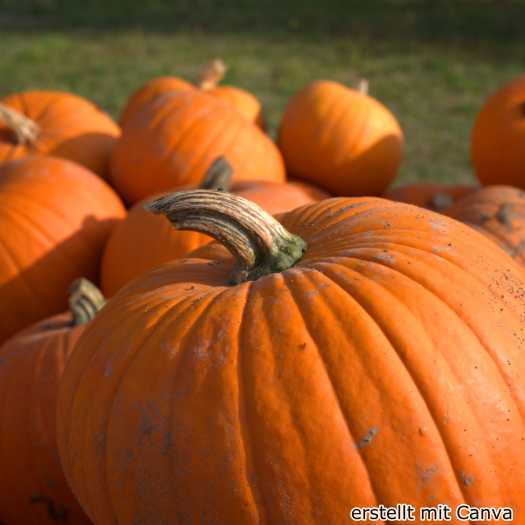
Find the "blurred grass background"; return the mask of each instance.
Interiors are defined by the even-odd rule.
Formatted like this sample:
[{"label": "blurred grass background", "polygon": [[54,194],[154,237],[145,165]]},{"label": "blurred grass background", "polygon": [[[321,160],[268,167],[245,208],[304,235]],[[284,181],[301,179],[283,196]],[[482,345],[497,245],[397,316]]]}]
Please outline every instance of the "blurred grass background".
[{"label": "blurred grass background", "polygon": [[525,1],[517,0],[0,0],[0,96],[27,89],[52,89],[68,91],[84,96],[117,118],[127,98],[139,85],[156,76],[170,74],[190,80],[212,59],[220,56],[229,66],[224,83],[237,85],[251,91],[262,103],[271,136],[275,138],[283,110],[292,94],[313,79],[331,79],[353,86],[361,76],[370,80],[370,93],[386,105],[398,119],[406,137],[405,158],[396,184],[419,180],[466,183],[475,181],[469,158],[470,133],[476,114],[485,100],[500,85],[525,71]]}]

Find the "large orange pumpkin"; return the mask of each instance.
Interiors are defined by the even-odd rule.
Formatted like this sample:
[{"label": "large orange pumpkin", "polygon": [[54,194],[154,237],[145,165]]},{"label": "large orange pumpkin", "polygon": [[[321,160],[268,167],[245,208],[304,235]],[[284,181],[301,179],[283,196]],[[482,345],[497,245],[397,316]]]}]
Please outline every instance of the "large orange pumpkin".
[{"label": "large orange pumpkin", "polygon": [[[213,240],[209,236],[196,232],[175,230],[168,221],[160,217],[145,213],[141,206],[148,201],[165,193],[141,200],[130,208],[128,215],[115,229],[106,244],[101,265],[101,287],[106,297],[112,297],[125,285],[134,278],[144,272],[171,260],[185,256],[193,250]],[[272,215],[282,212],[329,197],[327,193],[313,186],[303,185],[299,183],[283,183],[275,181],[259,180],[236,181],[230,184],[231,170],[225,179],[224,174],[218,173],[220,180],[211,179],[200,185],[200,189],[216,189],[223,187],[236,194],[256,203]],[[182,190],[195,189],[197,185],[186,185],[177,189]]]},{"label": "large orange pumpkin", "polygon": [[483,185],[497,184],[515,186],[525,190],[525,113],[525,74],[502,86],[492,95],[482,108],[475,121],[471,138],[471,158],[477,177]]},{"label": "large orange pumpkin", "polygon": [[383,197],[390,200],[411,204],[441,213],[444,213],[460,199],[478,190],[477,186],[469,185],[447,185],[435,183],[423,182],[419,183],[408,184],[386,193]]},{"label": "large orange pumpkin", "polygon": [[56,409],[60,382],[68,359],[75,344],[86,325],[103,306],[104,301],[99,291],[86,279],[78,279],[70,288],[70,310],[39,322],[17,334],[0,347],[0,481],[0,522],[4,525],[54,525],[58,523],[89,524],[89,520],[75,499],[66,481],[60,462],[56,437]]},{"label": "large orange pumpkin", "polygon": [[133,93],[122,112],[120,119],[121,126],[125,125],[133,114],[160,95],[170,91],[179,90],[192,90],[199,89],[207,92],[234,107],[249,120],[264,130],[265,126],[260,103],[254,96],[241,88],[225,85],[218,85],[223,78],[226,69],[224,63],[217,58],[201,72],[193,84],[177,77],[169,76],[164,76],[152,79]]},{"label": "large orange pumpkin", "polygon": [[24,92],[8,96],[0,100],[0,162],[20,158],[30,154],[48,154],[72,160],[84,166],[106,180],[109,167],[109,160],[117,138],[120,134],[120,129],[111,117],[83,98],[67,93],[37,90]]},{"label": "large orange pumpkin", "polygon": [[487,236],[502,248],[522,266],[525,266],[525,192],[515,187],[494,185],[481,188],[475,193],[467,196],[460,200],[451,208],[447,211],[447,215],[466,224]]},{"label": "large orange pumpkin", "polygon": [[258,128],[225,103],[202,91],[170,91],[156,98],[132,116],[115,148],[111,163],[110,181],[128,205],[158,192],[167,191],[184,184],[199,184],[211,162],[219,156],[226,156],[234,169],[234,179],[264,179],[284,181],[285,173],[282,157],[274,143]]},{"label": "large orange pumpkin", "polygon": [[101,179],[78,164],[52,156],[30,156],[0,165],[0,343],[18,331],[37,321],[65,310],[67,305],[66,289],[75,278],[84,277],[96,283],[98,279],[100,261],[105,243],[114,227],[125,215],[123,204],[113,190]]},{"label": "large orange pumpkin", "polygon": [[402,159],[403,137],[399,124],[389,110],[372,97],[333,81],[316,81],[306,86],[293,97],[287,107],[280,126],[277,143],[283,155],[287,171],[290,175],[316,183],[335,195],[344,196],[380,195],[395,177]]},{"label": "large orange pumpkin", "polygon": [[525,301],[525,271],[483,235],[450,218],[407,205],[372,198],[330,199],[283,214],[277,222],[249,202],[226,192],[197,191],[177,193],[146,205],[150,211],[166,214],[175,227],[213,234],[233,252],[213,243],[138,277],[111,300],[79,339],[62,382],[58,410],[59,451],[70,486],[90,517],[99,525],[211,523],[340,525],[349,523],[352,508],[410,504],[417,508],[442,504],[513,508],[515,523],[525,522]]}]

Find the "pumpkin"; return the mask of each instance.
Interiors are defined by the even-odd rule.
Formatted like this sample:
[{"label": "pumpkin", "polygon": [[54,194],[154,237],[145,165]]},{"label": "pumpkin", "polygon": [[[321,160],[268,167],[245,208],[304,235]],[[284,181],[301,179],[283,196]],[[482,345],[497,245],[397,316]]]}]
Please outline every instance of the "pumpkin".
[{"label": "pumpkin", "polygon": [[116,141],[120,134],[120,128],[108,115],[86,100],[76,95],[54,91],[35,90],[14,94],[0,100],[0,163],[33,154],[49,154],[77,162],[106,180],[109,166],[109,159]]},{"label": "pumpkin", "polygon": [[57,415],[59,450],[69,484],[92,520],[99,525],[211,523],[246,524],[290,523],[316,525],[347,524],[353,507],[393,506],[402,503],[416,507],[461,504],[496,507],[512,506],[517,524],[525,521],[525,362],[524,358],[525,271],[483,235],[450,218],[411,206],[372,198],[332,198],[282,214],[276,221],[251,202],[226,192],[196,190],[167,196],[147,204],[145,210],[166,215],[175,227],[212,235],[228,248],[212,243],[140,276],[111,299],[78,340],[62,382]]},{"label": "pumpkin", "polygon": [[76,163],[55,157],[34,155],[0,165],[0,344],[18,331],[39,320],[64,311],[67,305],[66,291],[70,283],[76,278],[83,277],[97,283],[100,263],[104,246],[112,230],[125,215],[124,206],[116,194],[103,180]]},{"label": "pumpkin", "polygon": [[509,185],[525,189],[525,150],[523,146],[525,142],[525,74],[498,89],[488,100],[479,112],[474,124],[471,137],[471,159],[476,174],[480,182],[484,185]]},{"label": "pumpkin", "polygon": [[199,89],[205,91],[237,109],[241,114],[264,130],[265,126],[264,118],[262,114],[261,105],[257,99],[248,92],[240,88],[232,86],[222,86],[218,85],[223,78],[226,68],[224,64],[220,59],[216,59],[201,72],[193,84],[177,77],[169,76],[164,76],[152,79],[133,93],[122,112],[120,120],[120,125],[124,126],[131,116],[148,103],[160,95],[170,91],[179,90],[192,90]]},{"label": "pumpkin", "polygon": [[[174,230],[169,222],[160,217],[145,213],[141,206],[152,198],[147,197],[130,208],[128,215],[114,230],[105,247],[101,265],[101,287],[106,297],[111,297],[130,281],[142,273],[157,266],[174,259],[186,256],[191,251],[211,241],[210,237],[197,232],[181,231]],[[327,193],[311,185],[304,185],[300,183],[286,183],[264,180],[248,180],[229,183],[232,173],[231,167],[223,156],[214,162],[200,186],[201,189],[215,189],[224,188],[257,204],[271,214],[282,212],[329,197]],[[188,185],[177,188],[180,190],[195,189],[196,185]]]},{"label": "pumpkin", "polygon": [[470,185],[447,185],[435,183],[422,182],[405,185],[394,190],[387,192],[383,197],[387,199],[414,205],[441,213],[445,213],[456,202],[463,197],[477,191],[477,187]]},{"label": "pumpkin", "polygon": [[389,110],[375,99],[360,91],[351,89],[337,82],[320,80],[311,83],[295,94],[287,106],[279,130],[277,143],[282,153],[288,174],[295,177],[313,182],[337,196],[380,195],[395,177],[402,159],[403,135],[398,123]]},{"label": "pumpkin", "polygon": [[88,323],[104,305],[104,299],[97,288],[86,279],[78,279],[70,286],[69,311],[43,320],[20,332],[0,347],[0,423],[2,430],[0,442],[0,521],[5,525],[53,525],[59,523],[90,524],[89,520],[75,499],[67,483],[60,463],[56,438],[56,408],[60,383],[67,361],[76,342]]},{"label": "pumpkin", "polygon": [[495,185],[482,188],[475,193],[467,196],[460,200],[451,208],[447,211],[447,215],[470,226],[488,237],[502,248],[522,266],[525,266],[525,191],[509,186]]},{"label": "pumpkin", "polygon": [[131,117],[115,147],[111,162],[110,181],[126,203],[130,205],[153,194],[187,184],[199,184],[211,162],[219,156],[226,156],[233,167],[235,179],[264,179],[285,181],[285,172],[282,158],[274,143],[262,131],[225,103],[201,91],[170,91],[158,97]]}]

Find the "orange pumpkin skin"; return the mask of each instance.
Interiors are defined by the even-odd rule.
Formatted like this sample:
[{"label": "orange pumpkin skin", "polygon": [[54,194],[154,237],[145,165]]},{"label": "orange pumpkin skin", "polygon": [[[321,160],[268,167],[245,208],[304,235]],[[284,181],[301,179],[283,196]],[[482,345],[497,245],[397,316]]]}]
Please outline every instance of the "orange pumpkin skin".
[{"label": "orange pumpkin skin", "polygon": [[0,347],[0,421],[2,432],[0,443],[0,521],[5,525],[55,525],[59,523],[72,523],[80,525],[91,523],[75,499],[64,475],[60,462],[56,437],[56,409],[60,382],[68,359],[75,344],[86,325],[72,326],[73,317],[70,311],[39,322],[17,334]]},{"label": "orange pumpkin skin", "polygon": [[448,185],[432,183],[416,183],[403,186],[384,194],[384,198],[395,201],[414,205],[440,213],[444,213],[460,199],[472,193],[476,192],[479,188],[471,185]]},{"label": "orange pumpkin skin", "polygon": [[[199,90],[197,86],[179,78],[170,76],[163,76],[151,80],[135,91],[127,103],[120,117],[120,125],[123,127],[137,111],[159,96],[167,92],[181,90]],[[209,93],[236,109],[251,122],[253,122],[263,130],[265,129],[265,123],[260,103],[255,97],[245,90],[232,86],[218,86],[205,92]]]},{"label": "orange pumpkin skin", "polygon": [[93,282],[98,283],[99,266],[105,243],[114,227],[126,214],[124,206],[116,194],[104,181],[78,164],[57,157],[35,155],[2,164],[0,168],[0,344],[15,333],[37,321],[64,311],[67,306],[67,290],[71,282],[78,277],[85,277]]},{"label": "orange pumpkin skin", "polygon": [[41,132],[35,141],[29,145],[13,144],[13,134],[0,119],[0,162],[21,158],[30,154],[49,154],[77,162],[107,180],[110,156],[117,139],[120,135],[120,128],[108,115],[86,100],[73,94],[51,91],[38,90],[19,93],[4,97],[1,101],[34,121],[40,127]]},{"label": "orange pumpkin skin", "polygon": [[515,262],[482,235],[453,220],[407,205],[364,199],[331,199],[284,214],[279,221],[310,244],[302,259],[291,269],[233,287],[228,281],[234,258],[216,243],[199,248],[190,258],[176,260],[142,275],[112,299],[79,339],[62,382],[58,408],[59,450],[69,483],[91,519],[99,525],[168,523],[295,524],[347,524],[352,507],[405,504],[416,507],[446,505],[512,506],[517,524],[525,520],[525,370],[523,334],[525,274]]},{"label": "orange pumpkin skin", "polygon": [[283,155],[287,171],[292,176],[313,182],[338,196],[380,195],[395,177],[402,159],[403,135],[398,123],[390,111],[375,99],[332,81],[317,81],[308,85],[296,94],[288,104],[280,126],[277,143]]},{"label": "orange pumpkin skin", "polygon": [[250,93],[243,89],[237,87],[225,85],[220,85],[207,92],[218,98],[224,102],[234,107],[251,122],[255,123],[260,128],[264,131],[266,127],[264,118],[260,102]]},{"label": "orange pumpkin skin", "polygon": [[116,145],[111,162],[110,181],[126,203],[130,205],[151,195],[183,185],[200,183],[211,162],[219,156],[225,156],[233,166],[234,179],[263,179],[285,181],[285,173],[282,157],[274,144],[263,132],[226,104],[205,93],[196,91],[172,91],[158,97],[132,117]]},{"label": "orange pumpkin skin", "polygon": [[475,121],[471,138],[471,157],[475,172],[480,182],[484,185],[491,185],[496,184],[509,185],[525,189],[525,149],[523,145],[525,141],[525,74],[503,86],[492,95],[480,111]]},{"label": "orange pumpkin skin", "polygon": [[477,192],[462,199],[447,211],[447,215],[468,225],[488,237],[502,248],[522,266],[525,266],[525,192],[515,187],[494,185],[481,188]]},{"label": "orange pumpkin skin", "polygon": [[127,102],[125,107],[122,112],[120,118],[120,126],[123,127],[137,111],[159,96],[167,92],[175,90],[194,90],[195,86],[189,82],[179,78],[171,76],[164,76],[155,78],[145,84],[135,91]]},{"label": "orange pumpkin skin", "polygon": [[[175,259],[187,256],[191,251],[212,241],[210,237],[197,232],[175,230],[165,218],[149,214],[142,209],[142,204],[168,193],[164,192],[144,199],[130,208],[127,217],[115,228],[106,244],[101,264],[101,288],[105,297],[113,297],[120,289],[137,276],[155,267]],[[254,202],[273,215],[280,212],[289,211],[300,206],[318,201],[321,194],[313,189],[304,189],[298,185],[261,180],[236,181],[229,186],[229,191]],[[195,189],[195,184],[177,188],[177,191]]]}]

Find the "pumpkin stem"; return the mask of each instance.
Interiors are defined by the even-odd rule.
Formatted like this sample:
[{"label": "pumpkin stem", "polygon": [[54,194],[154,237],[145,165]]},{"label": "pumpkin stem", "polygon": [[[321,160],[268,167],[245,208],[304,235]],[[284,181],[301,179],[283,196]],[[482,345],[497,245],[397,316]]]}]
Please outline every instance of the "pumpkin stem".
[{"label": "pumpkin stem", "polygon": [[431,196],[429,200],[429,204],[432,209],[440,211],[450,208],[455,202],[454,198],[446,193],[441,192],[437,192]]},{"label": "pumpkin stem", "polygon": [[225,77],[226,67],[222,60],[218,58],[214,60],[204,68],[194,82],[197,87],[204,91],[209,91],[215,88],[221,81]]},{"label": "pumpkin stem", "polygon": [[199,189],[215,190],[224,189],[228,186],[233,174],[233,169],[231,165],[224,156],[220,156],[213,162],[204,176],[200,185]]},{"label": "pumpkin stem", "polygon": [[266,275],[277,273],[289,268],[300,260],[307,246],[306,242],[286,230],[277,220],[251,201],[227,192],[207,190],[180,191],[160,198],[143,205],[145,211],[155,214],[164,214],[177,230],[189,230],[206,234],[225,245],[237,260],[230,276],[230,284],[236,284],[256,280]]},{"label": "pumpkin stem", "polygon": [[30,145],[37,139],[41,131],[40,127],[32,120],[18,111],[4,103],[0,102],[0,118],[14,135],[14,140],[17,145]]},{"label": "pumpkin stem", "polygon": [[367,79],[363,78],[359,80],[358,81],[354,89],[359,93],[364,95],[368,95],[369,91],[369,83]]},{"label": "pumpkin stem", "polygon": [[105,304],[105,300],[100,290],[95,285],[85,278],[79,278],[72,283],[68,290],[70,294],[68,301],[70,309],[73,315],[73,325],[75,326],[86,323],[92,320]]}]

